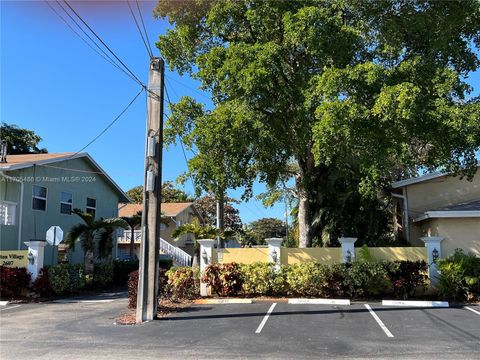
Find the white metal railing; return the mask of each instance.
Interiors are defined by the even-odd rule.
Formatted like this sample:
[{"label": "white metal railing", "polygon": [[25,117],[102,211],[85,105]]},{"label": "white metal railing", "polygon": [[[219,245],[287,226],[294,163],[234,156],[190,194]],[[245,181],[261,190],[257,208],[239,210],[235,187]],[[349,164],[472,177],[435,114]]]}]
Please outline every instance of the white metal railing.
[{"label": "white metal railing", "polygon": [[[171,244],[167,241],[161,238],[160,239],[160,251],[165,254],[171,257],[178,265],[185,266],[190,266],[192,262],[192,257],[187,253],[181,249]],[[131,238],[131,230],[125,230],[118,233],[117,243],[122,244],[130,244]],[[141,238],[142,234],[141,230],[134,230],[134,244],[141,244]]]},{"label": "white metal railing", "polygon": [[[124,230],[120,232],[117,238],[117,243],[125,244],[125,243],[129,244],[131,240],[131,230],[127,229],[129,230]],[[141,242],[141,230],[134,230],[134,243],[136,244],[140,244]]]},{"label": "white metal railing", "polygon": [[171,256],[174,261],[175,262],[182,266],[190,266],[192,262],[192,256],[187,253],[181,249],[177,247],[174,246],[165,240],[161,238],[160,239],[160,251],[170,256]]}]

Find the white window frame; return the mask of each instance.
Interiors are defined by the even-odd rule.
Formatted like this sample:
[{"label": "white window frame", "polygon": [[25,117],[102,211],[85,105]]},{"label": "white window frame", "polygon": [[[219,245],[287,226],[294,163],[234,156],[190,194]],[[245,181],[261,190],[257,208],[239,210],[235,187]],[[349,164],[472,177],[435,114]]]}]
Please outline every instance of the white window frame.
[{"label": "white window frame", "polygon": [[[7,201],[1,201],[0,204],[0,214],[2,214],[3,212],[3,208],[5,205],[5,210],[4,214],[0,215],[0,219],[1,219],[0,225],[7,226],[16,226],[16,219],[17,205],[19,205],[15,202]],[[11,223],[7,223],[10,214],[9,210],[8,212],[9,207],[14,207],[13,211],[11,215],[11,219],[12,219]]]},{"label": "white window frame", "polygon": [[[47,211],[48,203],[47,199],[48,197],[48,188],[44,186],[37,185],[33,185],[32,188],[32,210],[37,211]],[[45,200],[45,208],[44,210],[40,209],[34,209],[33,204],[33,200],[36,199]],[[45,188],[46,192],[45,197],[36,196],[34,192],[34,188],[37,187]]]},{"label": "white window frame", "polygon": [[[86,211],[88,214],[88,210],[93,210],[94,212],[94,218],[96,214],[97,200],[96,198],[87,197],[86,204]],[[89,206],[88,203],[88,199],[91,199],[95,201],[95,207]]]},{"label": "white window frame", "polygon": [[[60,194],[60,214],[65,215],[71,216],[73,209],[73,193],[65,191],[61,191]],[[68,202],[62,201],[62,195],[63,193],[72,195],[71,196],[72,202]],[[65,205],[69,205],[71,208],[70,213],[63,213],[62,210],[62,204]]]}]

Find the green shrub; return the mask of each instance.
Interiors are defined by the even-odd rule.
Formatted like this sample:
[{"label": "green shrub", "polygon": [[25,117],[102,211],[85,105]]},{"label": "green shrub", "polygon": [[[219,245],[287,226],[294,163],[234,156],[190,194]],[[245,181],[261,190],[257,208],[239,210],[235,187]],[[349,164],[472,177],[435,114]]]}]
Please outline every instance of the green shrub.
[{"label": "green shrub", "polygon": [[83,264],[60,264],[48,267],[48,276],[52,292],[57,295],[68,293],[74,293],[82,291],[89,283],[90,279],[84,275]]},{"label": "green shrub", "polygon": [[159,262],[159,268],[166,270],[168,270],[173,267],[173,260],[169,259],[160,259]]},{"label": "green shrub", "polygon": [[190,267],[176,267],[172,268],[166,272],[167,280],[168,294],[172,301],[178,301],[184,299],[192,299],[198,297],[199,293],[199,272],[198,268],[194,269]]},{"label": "green shrub", "polygon": [[109,263],[98,263],[94,265],[93,281],[93,285],[98,288],[103,288],[107,286],[112,284],[114,273],[113,275],[114,268],[113,264]]},{"label": "green shrub", "polygon": [[452,255],[442,260],[438,260],[437,264],[440,275],[439,278],[439,295],[447,299],[456,301],[475,300],[480,298],[480,258],[471,253],[466,254],[460,249],[456,249]]},{"label": "green shrub", "polygon": [[15,297],[24,296],[26,293],[31,280],[31,275],[27,272],[26,268],[10,267],[0,266],[0,297]]},{"label": "green shrub", "polygon": [[113,260],[113,284],[120,286],[124,286],[128,283],[129,274],[139,268],[139,260]]},{"label": "green shrub", "polygon": [[382,263],[387,273],[393,288],[393,293],[396,298],[400,298],[407,299],[415,296],[415,293],[419,292],[424,293],[427,288],[427,278],[428,280],[427,272],[428,268],[425,261],[397,261],[395,262],[386,262]]},{"label": "green shrub", "polygon": [[291,295],[313,297],[326,297],[326,291],[329,281],[329,266],[313,262],[307,262],[292,265],[286,273],[286,281],[289,291],[288,291]]},{"label": "green shrub", "polygon": [[254,295],[258,296],[271,295],[282,295],[286,289],[285,271],[275,271],[275,266],[271,263],[256,262],[252,264],[247,264],[241,265],[241,271],[242,289],[244,294],[253,296]]},{"label": "green shrub", "polygon": [[393,287],[383,263],[373,262],[354,262],[350,264],[346,264],[346,276],[344,282],[346,295],[352,298],[378,298],[384,295],[392,294],[393,290]]},{"label": "green shrub", "polygon": [[223,264],[215,263],[207,266],[202,277],[202,281],[209,285],[216,294],[220,296],[229,296],[237,294],[242,288],[242,283],[241,268],[239,264],[235,263],[229,263]]},{"label": "green shrub", "polygon": [[70,264],[57,264],[59,265],[52,266],[48,268],[48,274],[53,293],[57,294],[57,295],[65,293],[70,290],[70,277],[69,270]]}]

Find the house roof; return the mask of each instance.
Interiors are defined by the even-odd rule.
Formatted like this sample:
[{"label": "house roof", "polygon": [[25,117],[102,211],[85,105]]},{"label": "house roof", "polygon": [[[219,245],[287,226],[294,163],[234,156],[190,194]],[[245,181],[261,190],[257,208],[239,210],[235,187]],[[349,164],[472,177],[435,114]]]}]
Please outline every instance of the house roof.
[{"label": "house roof", "polygon": [[[402,187],[410,185],[427,181],[441,177],[449,175],[449,173],[441,172],[434,172],[432,173],[424,174],[424,175],[407,179],[402,180],[392,183],[392,188],[396,189],[397,188],[402,188]],[[477,168],[478,167],[480,166],[480,160],[477,164]]]},{"label": "house roof", "polygon": [[[125,193],[116,183],[100,166],[88,153],[79,153],[65,152],[63,153],[31,154],[11,155],[7,155],[7,163],[0,163],[0,171],[11,171],[23,169],[34,166],[44,166],[49,167],[49,164],[53,164],[62,161],[84,158],[101,174],[106,178],[107,182],[109,182],[119,195],[119,201],[126,203],[131,201]],[[83,172],[84,171],[71,168],[62,168],[60,169]],[[54,168],[56,167],[52,166],[50,167]]]},{"label": "house roof", "polygon": [[424,213],[419,217],[413,220],[417,222],[433,218],[475,218],[480,217],[480,200],[474,200],[474,201],[452,205],[444,207],[434,210],[428,211]]},{"label": "house roof", "polygon": [[[161,203],[161,211],[164,216],[170,217],[174,217],[181,213],[193,205],[193,202],[185,202],[181,203]],[[143,209],[143,204],[119,204],[119,216],[123,216],[130,217],[136,214]]]}]

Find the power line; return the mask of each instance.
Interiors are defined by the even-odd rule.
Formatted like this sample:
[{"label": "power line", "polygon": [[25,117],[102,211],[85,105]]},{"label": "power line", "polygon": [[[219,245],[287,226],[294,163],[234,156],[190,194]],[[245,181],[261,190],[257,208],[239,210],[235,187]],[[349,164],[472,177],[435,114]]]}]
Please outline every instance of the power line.
[{"label": "power line", "polygon": [[171,80],[179,84],[192,91],[209,100],[211,100],[211,97],[210,97],[195,89],[173,78],[165,75],[166,78]]},{"label": "power line", "polygon": [[145,84],[143,84],[141,80],[126,66],[124,62],[120,60],[120,59],[110,48],[93,30],[83,19],[73,8],[67,1],[68,0],[63,0],[64,2],[77,17],[90,31],[102,44],[115,58],[128,72],[132,75],[136,82],[144,88],[146,88]]},{"label": "power line", "polygon": [[56,0],[57,4],[65,13],[70,19],[85,35],[98,49],[98,50],[93,47],[90,43],[69,24],[66,19],[53,8],[48,1],[49,0],[44,0],[46,3],[52,10],[66,25],[68,27],[88,46],[106,61],[129,77],[133,80],[136,81],[133,77],[117,64],[95,41],[80,25],[61,4],[58,0]]},{"label": "power line", "polygon": [[96,136],[88,143],[82,148],[70,156],[72,157],[76,155],[84,150],[93,143],[105,133],[109,128],[113,126],[116,121],[124,114],[139,96],[144,90],[144,88],[142,88],[130,102],[106,127]]},{"label": "power line", "polygon": [[70,30],[74,33],[89,47],[101,57],[112,65],[117,67],[119,66],[114,63],[108,58],[102,54],[89,43],[68,23],[64,17],[53,8],[47,0],[43,0],[50,8],[65,24]]},{"label": "power line", "polygon": [[130,12],[134,21],[138,31],[141,37],[143,43],[145,47],[150,58],[154,57],[153,56],[153,52],[152,54],[151,49],[147,43],[138,23],[137,19],[130,4],[130,1],[127,0],[127,4],[130,10]]},{"label": "power line", "polygon": [[146,29],[146,28],[141,11],[140,9],[138,0],[136,0],[136,3],[139,15],[140,15],[140,17],[147,41],[148,46],[150,50],[150,56],[153,57],[153,53],[152,48],[151,48],[149,39],[147,30]]}]

